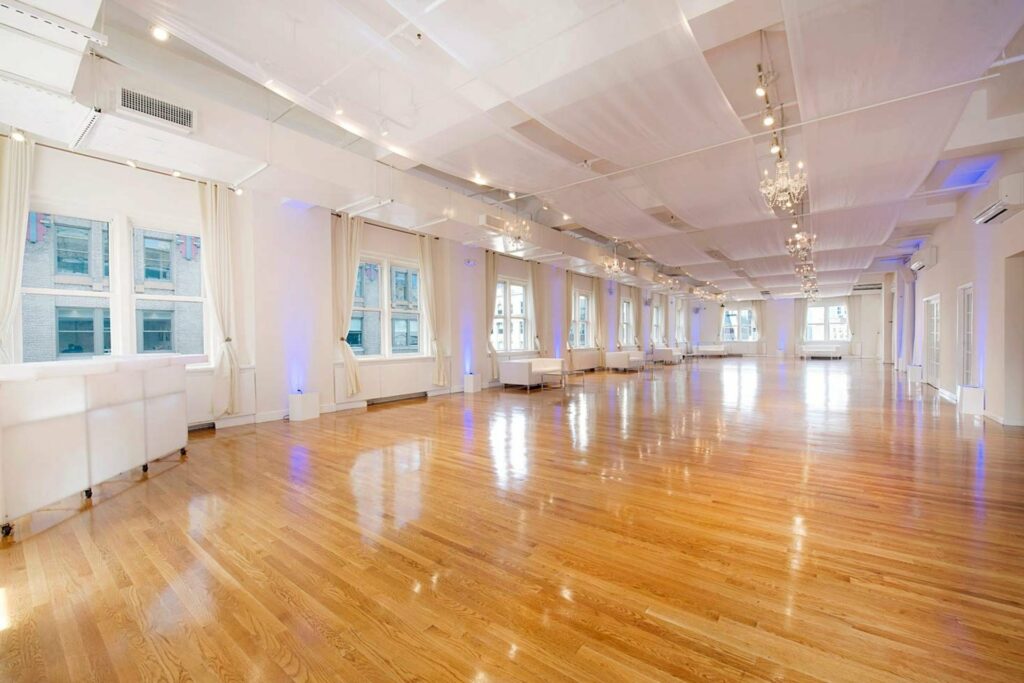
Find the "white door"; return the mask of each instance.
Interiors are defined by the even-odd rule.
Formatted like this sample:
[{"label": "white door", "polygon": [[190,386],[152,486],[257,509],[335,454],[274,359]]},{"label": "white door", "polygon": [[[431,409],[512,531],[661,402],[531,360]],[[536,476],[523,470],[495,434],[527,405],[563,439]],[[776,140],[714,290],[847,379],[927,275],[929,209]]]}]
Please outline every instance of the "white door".
[{"label": "white door", "polygon": [[926,300],[926,341],[925,376],[926,382],[934,387],[939,388],[940,329],[940,302],[938,296]]},{"label": "white door", "polygon": [[973,285],[964,285],[958,289],[959,296],[958,305],[959,357],[959,384],[966,386],[974,386],[974,350],[973,329],[974,325],[973,314]]}]

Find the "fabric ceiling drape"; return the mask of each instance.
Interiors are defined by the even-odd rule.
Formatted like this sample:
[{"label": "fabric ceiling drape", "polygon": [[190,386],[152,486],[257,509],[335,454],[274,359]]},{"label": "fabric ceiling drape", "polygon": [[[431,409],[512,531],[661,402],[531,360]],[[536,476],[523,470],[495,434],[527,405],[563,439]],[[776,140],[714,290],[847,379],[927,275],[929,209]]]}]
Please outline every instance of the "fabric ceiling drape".
[{"label": "fabric ceiling drape", "polygon": [[201,261],[202,273],[211,312],[213,345],[210,358],[214,369],[213,416],[235,415],[238,401],[238,380],[239,364],[235,341],[236,329],[235,300],[233,282],[234,272],[232,251],[231,200],[233,194],[228,188],[216,183],[198,184],[201,220],[200,233],[203,255]]},{"label": "fabric ceiling drape", "polygon": [[425,296],[426,311],[430,327],[434,360],[433,383],[438,386],[450,386],[450,358],[451,354],[448,295],[444,275],[447,271],[443,264],[444,252],[439,241],[434,237],[422,235],[418,237],[423,292]]},{"label": "fabric ceiling drape", "polygon": [[544,274],[545,266],[537,262],[530,262],[529,267],[532,308],[531,318],[534,322],[536,350],[541,357],[548,357],[548,325],[549,317],[547,297],[547,292],[544,286]]},{"label": "fabric ceiling drape", "polygon": [[332,237],[333,267],[332,271],[336,334],[339,339],[346,377],[346,393],[349,398],[361,392],[357,360],[347,340],[350,326],[359,267],[363,229],[363,218],[350,218],[346,213],[333,216]]},{"label": "fabric ceiling drape", "polygon": [[499,378],[497,352],[494,346],[491,334],[496,304],[497,279],[496,258],[495,252],[488,250],[485,254],[485,327],[484,331],[489,357],[490,380]]},{"label": "fabric ceiling drape", "polygon": [[14,358],[13,348],[15,344],[12,338],[15,320],[20,300],[21,283],[29,212],[29,195],[35,142],[29,139],[19,142],[8,139],[0,139],[0,363],[12,363],[19,359]]},{"label": "fabric ceiling drape", "polygon": [[567,269],[565,284],[565,317],[566,361],[566,366],[568,370],[573,370],[573,349],[572,336],[574,332],[572,322],[574,315],[574,303],[573,272]]}]

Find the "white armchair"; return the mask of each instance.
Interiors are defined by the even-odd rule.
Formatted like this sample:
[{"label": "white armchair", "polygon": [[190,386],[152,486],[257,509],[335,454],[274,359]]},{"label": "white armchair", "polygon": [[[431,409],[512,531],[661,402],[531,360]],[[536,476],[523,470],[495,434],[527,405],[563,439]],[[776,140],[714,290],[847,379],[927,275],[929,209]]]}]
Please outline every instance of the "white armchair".
[{"label": "white armchair", "polygon": [[564,360],[557,358],[533,358],[502,361],[499,365],[499,379],[503,385],[513,385],[526,386],[528,393],[532,386],[542,385],[543,379],[542,375],[549,374],[562,373],[564,366]]},{"label": "white armchair", "polygon": [[681,362],[685,354],[682,349],[677,348],[659,347],[653,348],[652,359],[656,362],[677,364]]},{"label": "white armchair", "polygon": [[605,353],[605,369],[624,370],[635,370],[639,371],[643,368],[644,356],[642,352],[637,350],[628,350],[624,351],[610,351]]},{"label": "white armchair", "polygon": [[696,346],[695,353],[699,356],[723,356],[727,355],[725,344],[701,344]]}]

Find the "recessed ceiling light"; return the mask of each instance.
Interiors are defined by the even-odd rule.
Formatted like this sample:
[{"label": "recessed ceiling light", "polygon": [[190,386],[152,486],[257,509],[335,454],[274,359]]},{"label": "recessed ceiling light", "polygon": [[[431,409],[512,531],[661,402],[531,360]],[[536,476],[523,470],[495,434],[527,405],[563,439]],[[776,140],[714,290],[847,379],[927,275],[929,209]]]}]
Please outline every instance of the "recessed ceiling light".
[{"label": "recessed ceiling light", "polygon": [[181,177],[181,172],[177,170],[173,170],[172,172],[172,176],[176,178]]},{"label": "recessed ceiling light", "polygon": [[542,208],[542,210],[546,211],[550,209],[549,208],[547,205],[543,205]]},{"label": "recessed ceiling light", "polygon": [[571,216],[567,214],[563,214],[562,218],[564,222],[565,221],[569,221],[571,218]]},{"label": "recessed ceiling light", "polygon": [[137,168],[137,163],[133,160],[130,159],[126,161],[127,165],[132,168]]},{"label": "recessed ceiling light", "polygon": [[517,194],[513,191],[509,191],[508,194],[508,198],[511,199],[515,199],[517,198]]},{"label": "recessed ceiling light", "polygon": [[24,142],[26,138],[22,131],[16,129],[12,129],[10,137],[13,141],[18,142]]},{"label": "recessed ceiling light", "polygon": [[341,116],[344,114],[344,110],[342,108],[338,108],[334,112],[336,116]]},{"label": "recessed ceiling light", "polygon": [[153,38],[161,42],[167,41],[170,35],[168,31],[164,28],[160,26],[153,26],[150,31]]},{"label": "recessed ceiling light", "polygon": [[237,197],[238,196],[242,196],[244,192],[243,188],[238,187],[233,190]]},{"label": "recessed ceiling light", "polygon": [[478,174],[475,174],[472,179],[472,182],[479,185],[485,185],[487,180]]}]

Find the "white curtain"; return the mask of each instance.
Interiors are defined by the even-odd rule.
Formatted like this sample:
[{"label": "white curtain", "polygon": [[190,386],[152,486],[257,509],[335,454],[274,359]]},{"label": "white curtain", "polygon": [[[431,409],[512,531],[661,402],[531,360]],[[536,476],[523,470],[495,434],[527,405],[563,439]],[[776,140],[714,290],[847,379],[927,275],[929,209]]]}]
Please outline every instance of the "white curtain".
[{"label": "white curtain", "polygon": [[806,341],[807,315],[807,299],[796,299],[794,302],[794,325],[796,329],[794,331],[794,339],[801,343]]},{"label": "white curtain", "polygon": [[674,312],[675,326],[673,342],[673,346],[684,346],[688,338],[688,307],[689,301],[682,297],[677,297],[674,301],[673,308]]},{"label": "white curtain", "polygon": [[716,338],[719,343],[723,343],[723,328],[727,310],[725,305],[719,305],[717,312],[717,333]]},{"label": "white curtain", "polygon": [[750,302],[752,313],[754,326],[756,331],[756,335],[755,339],[758,341],[763,341],[765,337],[763,327],[765,319],[764,316],[764,301],[760,300],[754,300]]},{"label": "white curtain", "polygon": [[363,229],[363,218],[350,218],[346,213],[333,216],[332,237],[333,263],[332,275],[336,333],[340,342],[340,348],[345,368],[347,383],[346,396],[351,397],[359,393],[361,389],[357,363],[355,355],[347,341],[350,325],[359,266]]},{"label": "white curtain", "polygon": [[214,369],[213,414],[217,416],[235,414],[237,405],[237,391],[239,363],[235,343],[236,323],[233,281],[232,235],[230,206],[233,193],[228,188],[216,183],[198,183],[201,220],[200,235],[203,251],[202,272],[213,325],[212,335],[213,343],[210,356]]},{"label": "white curtain", "polygon": [[595,347],[600,350],[604,349],[606,330],[605,316],[606,296],[605,281],[600,278],[596,277],[592,279],[592,284],[594,307],[594,324],[593,342]]},{"label": "white curtain", "polygon": [[548,309],[547,292],[544,286],[544,277],[545,265],[532,261],[529,266],[532,309],[531,318],[534,322],[534,330],[536,338],[536,349],[541,357],[548,357],[552,354],[547,353],[548,335],[548,322],[549,314]]},{"label": "white curtain", "polygon": [[485,327],[484,331],[489,357],[490,379],[497,379],[499,375],[497,353],[491,337],[496,301],[497,280],[496,257],[495,252],[488,250],[485,254]]},{"label": "white curtain", "polygon": [[641,312],[640,308],[641,304],[641,292],[640,288],[634,286],[630,288],[630,296],[632,312],[632,329],[634,337],[633,340],[627,340],[627,344],[635,345],[638,349],[642,348],[640,342],[640,330]]},{"label": "white curtain", "polygon": [[[848,324],[850,341],[853,343],[860,341],[856,335],[859,331],[860,319],[861,297],[857,296],[851,296],[846,298],[846,302],[848,315]],[[864,354],[865,350],[862,348],[860,353]]]},{"label": "white curtain", "polygon": [[571,342],[571,336],[574,331],[572,323],[574,308],[573,273],[572,271],[567,270],[565,284],[566,289],[565,296],[565,314],[566,364],[567,369],[573,370],[573,345]]},{"label": "white curtain", "polygon": [[434,356],[434,369],[433,384],[440,386],[450,386],[450,333],[448,296],[444,275],[447,271],[443,263],[444,251],[438,239],[430,236],[418,236],[423,290],[432,340],[432,352]]},{"label": "white curtain", "polygon": [[8,139],[0,139],[0,363],[11,363],[16,361],[13,350],[13,330],[19,304],[29,208],[29,197],[34,149],[34,141],[27,139],[21,143]]}]

